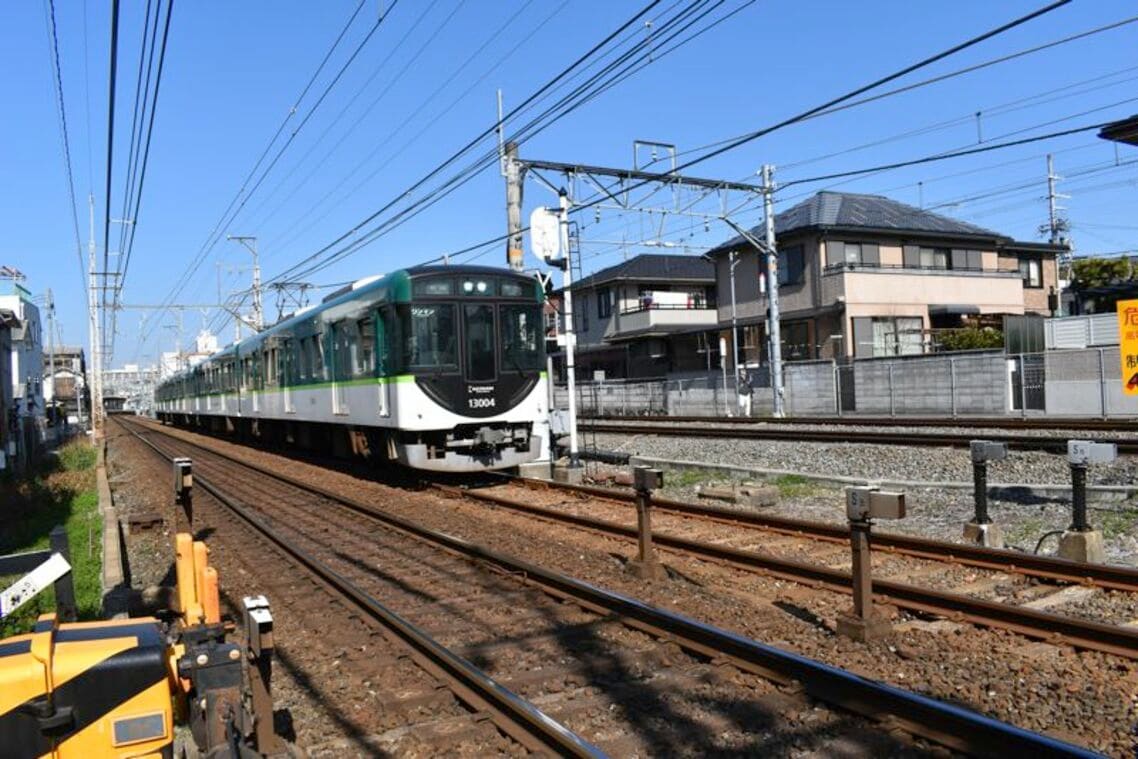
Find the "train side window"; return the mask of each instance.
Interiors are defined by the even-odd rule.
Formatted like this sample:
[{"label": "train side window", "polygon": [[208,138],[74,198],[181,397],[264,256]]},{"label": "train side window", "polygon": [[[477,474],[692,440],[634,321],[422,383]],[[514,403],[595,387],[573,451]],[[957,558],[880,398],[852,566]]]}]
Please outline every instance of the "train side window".
[{"label": "train side window", "polygon": [[355,375],[360,378],[374,375],[375,341],[375,322],[370,316],[357,322],[358,332],[358,349],[356,354]]}]

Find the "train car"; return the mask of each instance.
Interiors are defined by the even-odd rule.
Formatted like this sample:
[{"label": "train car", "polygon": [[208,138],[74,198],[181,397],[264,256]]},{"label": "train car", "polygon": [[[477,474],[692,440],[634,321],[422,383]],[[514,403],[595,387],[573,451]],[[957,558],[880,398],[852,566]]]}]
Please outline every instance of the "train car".
[{"label": "train car", "polygon": [[547,402],[542,307],[545,293],[536,279],[501,269],[469,266],[421,266],[359,280],[253,336],[221,350],[198,365],[161,382],[156,391],[156,413],[163,422],[323,450],[360,454],[423,470],[465,472],[513,467],[542,457],[548,444]]}]

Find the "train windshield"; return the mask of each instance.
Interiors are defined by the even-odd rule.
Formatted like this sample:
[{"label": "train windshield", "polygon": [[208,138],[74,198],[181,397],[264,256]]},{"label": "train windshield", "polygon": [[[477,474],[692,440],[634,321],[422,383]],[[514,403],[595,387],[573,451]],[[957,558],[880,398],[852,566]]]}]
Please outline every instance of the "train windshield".
[{"label": "train windshield", "polygon": [[500,313],[502,335],[501,348],[501,365],[504,371],[538,371],[542,368],[543,354],[542,314],[540,305],[501,305]]},{"label": "train windshield", "polygon": [[470,382],[491,382],[496,378],[494,350],[495,340],[494,310],[491,304],[464,304],[464,312],[466,349],[466,379]]},{"label": "train windshield", "polygon": [[457,331],[453,304],[416,304],[411,306],[400,306],[398,310],[405,339],[402,364],[409,369],[457,369],[456,340]]}]

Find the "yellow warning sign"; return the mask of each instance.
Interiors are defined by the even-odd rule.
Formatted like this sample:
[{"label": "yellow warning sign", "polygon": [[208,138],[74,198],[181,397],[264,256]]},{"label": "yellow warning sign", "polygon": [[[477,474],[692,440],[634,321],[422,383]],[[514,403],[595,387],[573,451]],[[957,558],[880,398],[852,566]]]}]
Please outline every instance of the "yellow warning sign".
[{"label": "yellow warning sign", "polygon": [[1117,314],[1119,327],[1121,370],[1121,375],[1124,395],[1138,395],[1138,300],[1126,300],[1117,302]]}]

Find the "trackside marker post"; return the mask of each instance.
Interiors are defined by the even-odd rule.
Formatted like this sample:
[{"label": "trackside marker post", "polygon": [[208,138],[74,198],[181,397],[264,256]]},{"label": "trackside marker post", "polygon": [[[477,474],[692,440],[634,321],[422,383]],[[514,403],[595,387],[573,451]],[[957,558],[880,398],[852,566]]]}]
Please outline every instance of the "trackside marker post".
[{"label": "trackside marker post", "polygon": [[652,491],[663,486],[663,474],[661,470],[637,465],[633,471],[633,480],[636,493],[636,500],[638,523],[638,555],[636,560],[630,562],[630,570],[642,579],[660,579],[666,577],[666,572],[656,557],[652,540],[650,509],[651,505]]},{"label": "trackside marker post", "polygon": [[1068,461],[1071,473],[1072,489],[1072,523],[1060,538],[1059,557],[1074,561],[1102,563],[1106,560],[1101,531],[1093,529],[1087,520],[1086,501],[1086,476],[1089,465],[1113,462],[1117,456],[1117,446],[1111,443],[1071,440],[1068,444]]},{"label": "trackside marker post", "polygon": [[905,517],[905,499],[903,493],[887,492],[868,487],[852,487],[846,489],[847,517],[849,521],[852,552],[852,578],[853,614],[840,616],[837,621],[837,633],[864,642],[888,636],[893,630],[888,620],[874,613],[872,599],[872,574],[870,540],[872,519],[899,519]]},{"label": "trackside marker post", "polygon": [[967,541],[983,546],[994,548],[1004,548],[1002,531],[998,525],[993,523],[988,512],[988,497],[987,490],[988,474],[987,469],[989,461],[998,461],[1006,458],[1008,452],[1006,443],[978,440],[974,440],[969,442],[973,469],[974,491],[974,505],[975,509],[973,521],[966,523],[963,535]]}]

